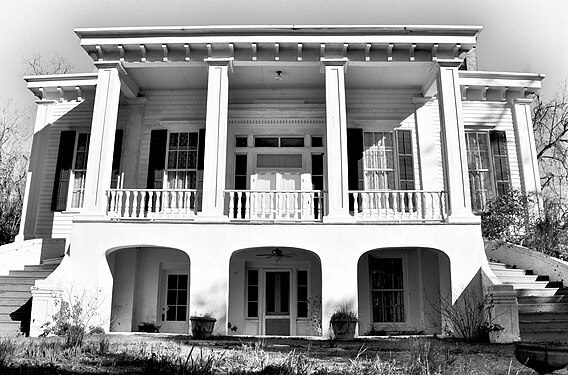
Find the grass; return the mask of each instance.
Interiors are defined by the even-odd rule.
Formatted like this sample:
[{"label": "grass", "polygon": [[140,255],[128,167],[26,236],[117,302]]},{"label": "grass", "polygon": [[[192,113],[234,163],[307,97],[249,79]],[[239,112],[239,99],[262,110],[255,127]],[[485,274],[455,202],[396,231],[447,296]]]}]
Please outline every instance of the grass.
[{"label": "grass", "polygon": [[[147,335],[103,335],[89,336],[81,347],[65,347],[65,341],[60,337],[40,338],[22,338],[0,339],[0,374],[189,374],[204,375],[215,374],[238,375],[256,374],[265,375],[300,375],[371,374],[386,375],[411,374],[415,375],[454,374],[534,374],[534,372],[518,363],[513,357],[513,345],[481,345],[421,338],[356,340],[346,342],[294,339],[273,339],[217,338],[199,341],[191,340],[184,336]],[[568,374],[565,369],[557,374]]]}]

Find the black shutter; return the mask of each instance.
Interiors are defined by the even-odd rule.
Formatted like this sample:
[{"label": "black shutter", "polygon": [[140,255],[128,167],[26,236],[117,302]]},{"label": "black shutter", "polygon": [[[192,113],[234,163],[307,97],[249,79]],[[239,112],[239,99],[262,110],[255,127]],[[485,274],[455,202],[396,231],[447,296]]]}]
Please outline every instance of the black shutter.
[{"label": "black shutter", "polygon": [[52,198],[51,209],[53,211],[62,211],[66,210],[69,185],[69,179],[71,170],[75,145],[76,133],[75,131],[62,131],[60,135],[60,140],[55,175]]},{"label": "black shutter", "polygon": [[204,167],[204,161],[205,141],[205,129],[199,129],[198,140],[198,151],[197,170],[203,171]]},{"label": "black shutter", "polygon": [[167,130],[152,130],[151,135],[148,170],[147,188],[152,189],[162,189],[163,187],[162,175],[165,168],[165,162],[167,146]]},{"label": "black shutter", "polygon": [[409,130],[397,130],[396,133],[398,157],[398,162],[399,188],[402,190],[415,190],[413,159],[412,140],[412,132]]},{"label": "black shutter", "polygon": [[[113,156],[112,171],[111,184],[111,188],[118,188],[118,178],[120,169],[121,155],[122,149],[123,133],[123,129],[117,129],[116,131],[114,149]],[[135,171],[128,171],[131,173],[135,173]]]},{"label": "black shutter", "polygon": [[[349,190],[363,190],[364,188],[362,183],[363,179],[363,133],[362,129],[348,128],[347,131],[347,159],[348,169],[348,186]],[[354,203],[351,194],[349,197],[349,207],[350,211],[354,211]]]}]

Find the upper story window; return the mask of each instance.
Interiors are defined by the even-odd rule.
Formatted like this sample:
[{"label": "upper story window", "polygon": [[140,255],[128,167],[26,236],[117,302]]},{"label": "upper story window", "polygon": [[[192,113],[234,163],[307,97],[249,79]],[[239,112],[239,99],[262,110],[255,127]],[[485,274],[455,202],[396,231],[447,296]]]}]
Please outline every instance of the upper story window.
[{"label": "upper story window", "polygon": [[393,190],[397,189],[406,190],[411,190],[415,189],[412,144],[412,134],[410,130],[398,130],[396,131],[364,131],[363,136],[363,179],[365,190]]},{"label": "upper story window", "polygon": [[510,187],[510,177],[507,153],[505,132],[501,131],[467,131],[466,136],[468,165],[472,208],[473,210],[478,211],[483,210],[488,199],[496,195],[505,193]]},{"label": "upper story window", "polygon": [[85,184],[87,168],[87,163],[89,147],[90,135],[89,133],[77,133],[76,144],[74,155],[73,168],[71,171],[71,177],[70,179],[72,188],[70,192],[70,208],[82,208],[84,203],[85,188]]},{"label": "upper story window", "polygon": [[197,169],[198,147],[198,132],[170,132],[169,134],[166,169],[165,174],[168,189],[195,189],[197,186]]}]

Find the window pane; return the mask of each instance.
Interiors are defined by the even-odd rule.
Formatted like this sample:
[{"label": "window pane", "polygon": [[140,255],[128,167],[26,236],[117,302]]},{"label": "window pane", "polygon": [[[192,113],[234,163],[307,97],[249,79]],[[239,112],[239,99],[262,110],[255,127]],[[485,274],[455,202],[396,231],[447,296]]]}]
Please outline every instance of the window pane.
[{"label": "window pane", "polygon": [[248,302],[247,306],[248,310],[248,312],[247,316],[252,318],[257,317],[258,317],[258,303],[256,302]]},{"label": "window pane", "polygon": [[168,168],[172,169],[176,169],[177,167],[177,152],[170,151],[168,157]]},{"label": "window pane", "polygon": [[280,140],[280,146],[283,147],[304,147],[304,138],[302,137],[282,137]]},{"label": "window pane", "polygon": [[187,168],[190,169],[195,169],[197,165],[197,151],[189,151],[188,153],[188,157]]},{"label": "window pane", "polygon": [[323,155],[319,154],[312,154],[312,175],[323,175]]},{"label": "window pane", "polygon": [[187,152],[183,151],[178,153],[178,165],[177,167],[180,169],[184,169],[187,168]]},{"label": "window pane", "polygon": [[248,137],[244,136],[237,136],[236,139],[236,147],[248,147]]},{"label": "window pane", "polygon": [[257,154],[257,167],[262,168],[302,168],[302,154]]},{"label": "window pane", "polygon": [[301,301],[303,302],[298,302],[297,315],[298,317],[302,318],[308,317],[308,302],[306,301]]},{"label": "window pane", "polygon": [[179,321],[184,321],[186,318],[186,306],[178,306],[177,309],[177,313],[176,320]]},{"label": "window pane", "polygon": [[313,136],[311,137],[312,147],[323,147],[323,137],[317,136]]},{"label": "window pane", "polygon": [[239,154],[237,156],[236,154],[235,165],[235,174],[238,175],[246,175],[247,173],[247,155],[243,155]]},{"label": "window pane", "polygon": [[299,271],[298,272],[298,285],[307,285],[307,271],[303,270]]},{"label": "window pane", "polygon": [[188,146],[188,133],[181,133],[179,136],[179,149],[182,150],[187,150]]},{"label": "window pane", "polygon": [[198,145],[198,132],[192,132],[188,134],[188,149],[192,150],[196,150]]},{"label": "window pane", "polygon": [[172,133],[170,134],[170,138],[169,149],[172,150],[177,150],[178,142],[178,133]]},{"label": "window pane", "polygon": [[278,138],[276,137],[256,137],[255,140],[255,147],[278,147]]}]

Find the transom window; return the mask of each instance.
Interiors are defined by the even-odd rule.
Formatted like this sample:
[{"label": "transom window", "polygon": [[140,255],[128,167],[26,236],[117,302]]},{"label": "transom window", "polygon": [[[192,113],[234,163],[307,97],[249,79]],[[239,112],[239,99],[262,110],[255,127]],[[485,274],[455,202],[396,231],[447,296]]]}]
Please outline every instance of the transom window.
[{"label": "transom window", "polygon": [[510,182],[505,133],[501,131],[470,131],[466,133],[468,166],[470,186],[472,209],[476,211],[483,210],[488,199],[498,194],[503,194],[510,188]]},{"label": "transom window", "polygon": [[167,180],[167,189],[195,189],[197,185],[196,179],[197,175],[198,141],[198,132],[170,132],[169,135],[167,159],[167,170],[165,171]]},{"label": "transom window", "polygon": [[254,147],[304,147],[304,137],[284,136],[279,137],[275,136],[258,136],[254,138]]},{"label": "transom window", "polygon": [[400,322],[405,322],[404,291],[403,268],[403,258],[370,258],[369,266],[370,268],[372,311],[373,322],[381,323]]},{"label": "transom window", "polygon": [[411,190],[415,189],[412,144],[412,134],[410,130],[399,130],[395,131],[367,131],[363,133],[363,179],[365,190],[392,190],[396,189]]}]

